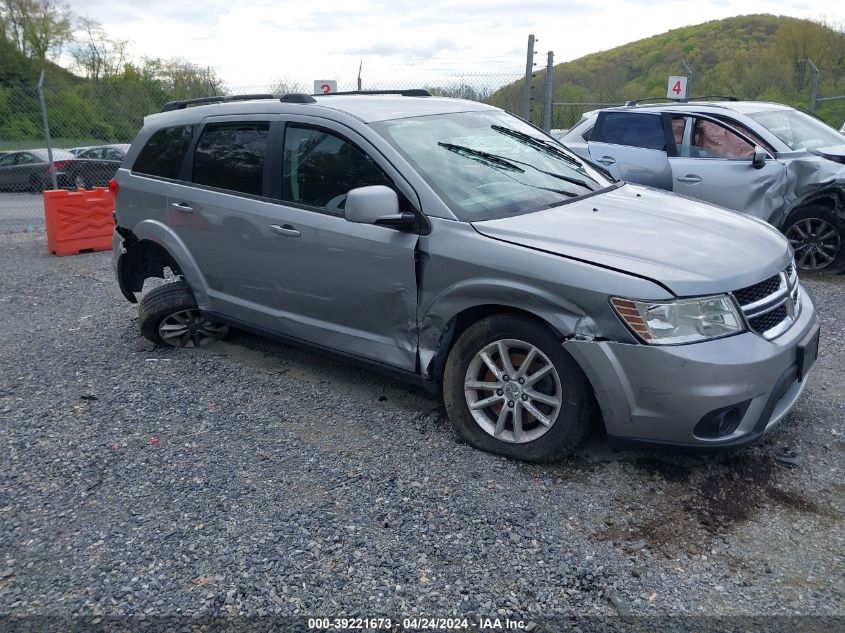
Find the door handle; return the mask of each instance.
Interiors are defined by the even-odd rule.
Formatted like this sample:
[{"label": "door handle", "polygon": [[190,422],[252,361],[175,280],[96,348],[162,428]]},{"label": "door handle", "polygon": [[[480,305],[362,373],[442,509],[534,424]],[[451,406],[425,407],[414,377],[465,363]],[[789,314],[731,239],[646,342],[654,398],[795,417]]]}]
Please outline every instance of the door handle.
[{"label": "door handle", "polygon": [[281,235],[292,237],[301,237],[301,232],[289,224],[281,225],[274,224],[270,225],[270,229],[274,232]]},{"label": "door handle", "polygon": [[169,205],[173,208],[181,212],[185,213],[189,213],[193,212],[193,208],[185,203],[181,202],[174,202]]},{"label": "door handle", "polygon": [[612,165],[616,163],[616,161],[613,157],[609,156],[603,156],[603,157],[596,159],[596,162],[606,165]]},{"label": "door handle", "polygon": [[693,174],[689,174],[685,176],[678,177],[675,179],[679,182],[694,184],[702,181],[702,178]]}]

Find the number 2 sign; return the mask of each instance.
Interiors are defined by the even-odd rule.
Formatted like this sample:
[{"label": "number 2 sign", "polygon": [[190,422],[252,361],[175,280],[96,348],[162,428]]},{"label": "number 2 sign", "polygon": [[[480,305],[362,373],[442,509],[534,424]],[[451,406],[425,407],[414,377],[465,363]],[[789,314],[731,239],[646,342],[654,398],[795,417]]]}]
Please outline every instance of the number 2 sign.
[{"label": "number 2 sign", "polygon": [[674,100],[682,100],[687,98],[687,76],[669,76],[667,98]]}]

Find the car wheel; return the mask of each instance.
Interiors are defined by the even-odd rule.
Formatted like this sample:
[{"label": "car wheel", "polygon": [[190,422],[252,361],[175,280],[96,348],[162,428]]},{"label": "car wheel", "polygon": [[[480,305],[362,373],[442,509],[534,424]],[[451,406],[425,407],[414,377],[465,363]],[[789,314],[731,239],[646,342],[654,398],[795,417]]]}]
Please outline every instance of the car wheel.
[{"label": "car wheel", "polygon": [[446,363],[443,380],[444,401],[449,419],[461,437],[476,448],[531,462],[556,461],[574,452],[588,433],[592,414],[592,395],[586,378],[574,359],[563,349],[560,342],[542,324],[525,317],[503,314],[482,319],[467,329],[453,346]]},{"label": "car wheel", "polygon": [[145,295],[139,303],[139,323],[141,334],[146,338],[159,345],[170,345],[176,347],[199,347],[216,340],[224,338],[230,330],[226,324],[208,319],[198,308],[192,292],[183,280],[156,287]]},{"label": "car wheel", "polygon": [[76,175],[74,179],[74,184],[77,189],[81,189],[88,190],[88,183],[84,176],[80,175]]},{"label": "car wheel", "polygon": [[818,273],[839,273],[845,268],[845,228],[828,208],[814,206],[800,209],[789,217],[785,226],[784,234],[793,246],[797,266],[800,271]]},{"label": "car wheel", "polygon": [[29,181],[29,189],[30,193],[35,194],[39,194],[44,191],[45,187],[43,179],[36,175],[31,175]]}]

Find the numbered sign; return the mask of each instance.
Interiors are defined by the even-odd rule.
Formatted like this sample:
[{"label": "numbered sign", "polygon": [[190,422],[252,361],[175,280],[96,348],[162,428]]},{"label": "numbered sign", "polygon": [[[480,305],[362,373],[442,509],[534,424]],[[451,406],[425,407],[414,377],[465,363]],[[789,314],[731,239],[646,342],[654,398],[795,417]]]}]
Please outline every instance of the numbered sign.
[{"label": "numbered sign", "polygon": [[328,94],[337,92],[337,80],[314,80],[314,94]]},{"label": "numbered sign", "polygon": [[667,98],[674,100],[682,100],[687,98],[687,76],[669,76]]}]

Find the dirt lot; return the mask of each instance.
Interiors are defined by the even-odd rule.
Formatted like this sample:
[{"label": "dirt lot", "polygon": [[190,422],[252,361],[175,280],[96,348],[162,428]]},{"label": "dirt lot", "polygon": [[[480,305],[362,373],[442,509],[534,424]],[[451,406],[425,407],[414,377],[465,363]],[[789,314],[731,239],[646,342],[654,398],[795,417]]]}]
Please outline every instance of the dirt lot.
[{"label": "dirt lot", "polygon": [[842,463],[845,446],[845,277],[804,280],[818,302],[823,329],[820,357],[803,398],[782,425],[754,447],[721,457],[611,451],[598,431],[580,455],[557,465],[529,465],[478,452],[459,442],[437,402],[387,378],[242,333],[205,350],[158,349],[138,335],[135,307],[123,300],[112,278],[109,252],[62,258],[48,256],[41,231],[0,233],[0,627],[25,616],[131,616],[135,618],[312,615],[404,616],[413,614],[511,617],[544,631],[596,617],[688,615],[793,616],[784,630],[807,630],[818,615],[835,617],[823,626],[845,627],[845,480]]}]

